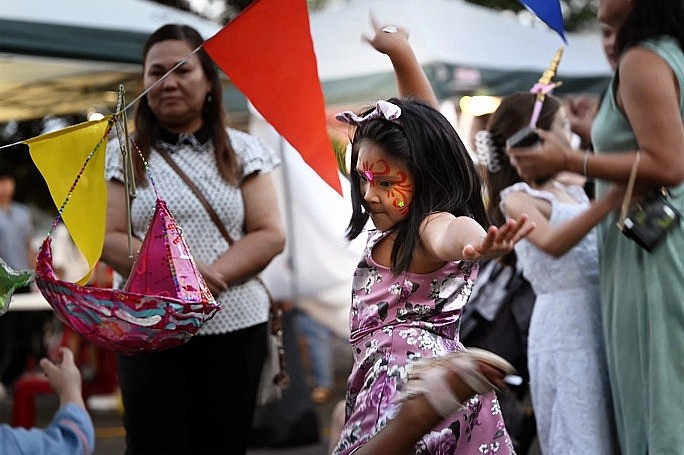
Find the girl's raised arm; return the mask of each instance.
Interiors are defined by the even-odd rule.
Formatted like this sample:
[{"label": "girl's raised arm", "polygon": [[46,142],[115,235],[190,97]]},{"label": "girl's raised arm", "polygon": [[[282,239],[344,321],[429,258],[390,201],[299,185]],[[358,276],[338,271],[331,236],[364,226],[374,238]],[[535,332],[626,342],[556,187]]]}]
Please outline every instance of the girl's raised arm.
[{"label": "girl's raised arm", "polygon": [[387,55],[390,59],[394,68],[400,96],[414,98],[422,101],[439,111],[439,103],[427,77],[422,68],[408,40],[409,34],[407,30],[399,26],[393,25],[380,25],[372,13],[370,18],[375,34],[372,38],[364,34],[362,38],[374,47],[377,51]]}]

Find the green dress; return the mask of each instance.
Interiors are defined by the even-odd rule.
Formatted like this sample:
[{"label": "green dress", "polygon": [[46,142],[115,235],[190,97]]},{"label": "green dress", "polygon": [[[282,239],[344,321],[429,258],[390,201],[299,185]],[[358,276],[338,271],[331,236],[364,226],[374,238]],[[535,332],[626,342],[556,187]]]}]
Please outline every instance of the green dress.
[{"label": "green dress", "polygon": [[[668,233],[665,242],[649,253],[620,233],[616,225],[617,217],[611,214],[599,227],[599,244],[601,295],[604,330],[618,436],[623,454],[681,454],[684,450],[684,222],[680,224]],[[616,153],[636,150],[639,146],[625,114],[617,107],[614,96],[615,78],[609,91],[597,115],[592,132],[592,141],[598,153]],[[674,39],[664,37],[640,43],[661,56],[674,71],[679,82],[679,108],[684,118],[684,54]],[[670,189],[675,206],[684,214],[684,182]],[[604,193],[609,185],[606,181],[597,184],[599,194]]]}]

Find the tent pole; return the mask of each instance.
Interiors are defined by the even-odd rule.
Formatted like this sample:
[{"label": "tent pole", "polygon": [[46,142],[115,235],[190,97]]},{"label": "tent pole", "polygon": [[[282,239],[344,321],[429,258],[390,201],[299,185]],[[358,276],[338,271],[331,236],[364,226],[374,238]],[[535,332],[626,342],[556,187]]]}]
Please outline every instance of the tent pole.
[{"label": "tent pole", "polygon": [[298,276],[296,264],[296,250],[294,230],[294,219],[291,206],[292,194],[291,181],[289,173],[287,150],[288,145],[282,135],[279,135],[279,151],[281,159],[281,164],[283,180],[284,206],[287,235],[287,250],[288,252],[286,264],[291,277],[290,284],[290,296],[294,305],[299,306],[299,291]]}]

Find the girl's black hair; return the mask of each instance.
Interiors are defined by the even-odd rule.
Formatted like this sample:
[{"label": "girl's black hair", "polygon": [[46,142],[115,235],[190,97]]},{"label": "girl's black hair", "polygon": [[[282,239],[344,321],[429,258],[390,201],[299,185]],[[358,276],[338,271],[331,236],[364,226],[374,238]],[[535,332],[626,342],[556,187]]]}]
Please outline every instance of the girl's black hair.
[{"label": "girl's black hair", "polygon": [[647,39],[654,38],[665,35],[673,37],[678,41],[680,48],[684,49],[684,0],[637,0],[625,22],[617,32],[615,48],[619,55],[629,47]]},{"label": "girl's black hair", "polygon": [[[489,119],[487,125],[491,141],[488,151],[490,155],[489,160],[497,163],[499,168],[495,173],[488,169],[484,172],[488,198],[487,213],[494,224],[501,225],[507,220],[500,208],[501,190],[523,180],[510,162],[506,150],[506,141],[514,134],[528,125],[532,116],[536,95],[528,92],[516,92],[503,98],[499,106]],[[562,104],[560,99],[552,95],[546,95],[537,123],[537,127],[546,130],[550,130],[556,115]],[[516,263],[515,252],[510,253],[500,259],[502,263],[512,265]]]},{"label": "girl's black hair", "polygon": [[[216,65],[202,47],[196,54],[211,88],[202,110],[204,125],[208,125],[212,132],[212,138],[215,148],[215,155],[220,174],[225,181],[235,185],[239,183],[239,164],[234,150],[225,129],[226,118],[222,103],[222,87]],[[143,155],[147,159],[159,133],[160,129],[159,121],[151,109],[146,96],[139,100],[135,114],[135,140]],[[159,28],[149,36],[144,46],[142,57],[143,65],[151,47],[160,42],[170,40],[179,40],[187,42],[193,50],[205,42],[199,32],[191,26],[180,24],[166,24]],[[134,160],[134,171],[137,183],[142,186],[146,185],[146,174],[142,160]]]},{"label": "girl's black hair", "polygon": [[[485,228],[489,226],[489,221],[482,198],[482,182],[472,159],[454,128],[442,114],[428,105],[416,100],[391,98],[387,101],[401,107],[401,117],[392,121],[381,118],[367,121],[357,127],[352,140],[351,169],[351,194],[353,211],[347,230],[347,240],[355,239],[364,229],[369,218],[360,189],[360,178],[356,169],[360,143],[364,140],[371,141],[383,148],[384,152],[407,167],[413,179],[414,193],[407,217],[391,228],[397,234],[391,254],[392,271],[398,273],[408,270],[412,262],[414,252],[419,240],[419,226],[426,216],[436,212],[449,212],[456,216],[470,216]],[[370,107],[363,115],[374,109]]]}]

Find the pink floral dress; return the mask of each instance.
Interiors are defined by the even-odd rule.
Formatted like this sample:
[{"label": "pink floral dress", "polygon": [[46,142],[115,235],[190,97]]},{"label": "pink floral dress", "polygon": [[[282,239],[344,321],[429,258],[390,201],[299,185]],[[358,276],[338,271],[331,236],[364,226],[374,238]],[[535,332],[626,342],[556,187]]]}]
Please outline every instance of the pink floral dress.
[{"label": "pink floral dress", "polygon": [[[396,401],[398,389],[406,380],[413,364],[417,359],[437,357],[464,348],[458,339],[459,318],[470,295],[478,267],[477,262],[449,262],[437,271],[427,274],[403,273],[396,277],[388,268],[374,262],[371,254],[373,247],[388,233],[374,230],[369,235],[363,258],[355,271],[352,289],[352,302],[350,314],[350,341],[353,349],[354,363],[347,385],[345,423],[340,440],[333,453],[337,455],[351,454],[367,440],[383,428],[395,415],[399,405]],[[422,438],[415,447],[415,454],[512,454],[514,450],[505,426],[496,396],[493,391],[483,396],[477,394],[457,412],[447,418]]]}]

